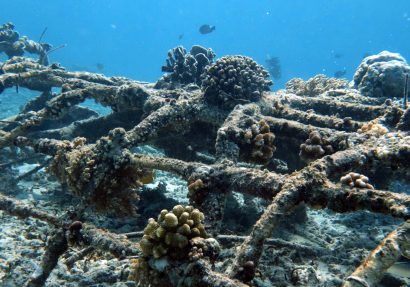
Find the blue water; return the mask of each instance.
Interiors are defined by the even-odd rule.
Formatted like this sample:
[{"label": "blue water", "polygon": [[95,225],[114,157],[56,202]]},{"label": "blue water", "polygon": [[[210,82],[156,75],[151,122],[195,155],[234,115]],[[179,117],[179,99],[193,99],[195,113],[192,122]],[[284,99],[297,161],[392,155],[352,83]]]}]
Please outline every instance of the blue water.
[{"label": "blue water", "polygon": [[[102,72],[108,75],[118,75],[146,81],[154,81],[162,75],[160,68],[164,63],[168,49],[180,45],[190,48],[194,43],[213,48],[218,57],[228,54],[241,54],[250,56],[263,65],[267,55],[279,57],[282,65],[282,78],[275,82],[274,89],[281,88],[288,79],[295,77],[309,78],[321,72],[331,76],[338,70],[347,69],[346,77],[350,79],[365,53],[373,54],[385,50],[401,53],[405,58],[410,59],[410,0],[291,0],[287,1],[259,0],[201,0],[70,0],[0,0],[0,24],[11,20],[21,34],[37,40],[44,28],[49,27],[43,40],[54,45],[66,44],[68,46],[51,54],[51,61],[60,62],[69,69],[97,71],[96,63],[104,64]],[[214,33],[202,35],[198,32],[199,25],[206,24],[217,25]]]}]

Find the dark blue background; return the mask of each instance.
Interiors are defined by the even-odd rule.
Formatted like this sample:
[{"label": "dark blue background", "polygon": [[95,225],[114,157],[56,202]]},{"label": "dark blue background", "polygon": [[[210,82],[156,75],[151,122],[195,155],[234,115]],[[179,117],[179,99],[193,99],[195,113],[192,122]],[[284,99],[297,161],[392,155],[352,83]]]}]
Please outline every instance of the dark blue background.
[{"label": "dark blue background", "polygon": [[[188,48],[195,43],[213,48],[218,57],[228,54],[241,54],[250,56],[263,65],[268,54],[281,58],[283,78],[275,84],[274,89],[281,87],[289,79],[293,77],[307,78],[319,73],[325,73],[332,76],[334,72],[345,68],[348,72],[346,76],[350,79],[365,53],[377,53],[384,49],[399,53],[410,59],[410,0],[383,1],[379,0],[246,0],[242,1],[222,0],[110,0],[0,0],[0,22],[13,21],[21,34],[37,40],[45,26],[49,28],[43,40],[55,45],[68,44],[65,48],[51,54],[51,60],[60,62],[69,69],[86,69],[97,72],[96,63],[104,64],[104,73],[110,75],[121,75],[140,80],[155,81],[161,74],[160,67],[164,62],[168,50],[180,44]],[[206,35],[198,34],[198,27],[205,22],[216,26],[216,32]],[[334,54],[343,54],[342,58],[335,58]],[[183,40],[178,39],[179,34],[184,34]]]}]

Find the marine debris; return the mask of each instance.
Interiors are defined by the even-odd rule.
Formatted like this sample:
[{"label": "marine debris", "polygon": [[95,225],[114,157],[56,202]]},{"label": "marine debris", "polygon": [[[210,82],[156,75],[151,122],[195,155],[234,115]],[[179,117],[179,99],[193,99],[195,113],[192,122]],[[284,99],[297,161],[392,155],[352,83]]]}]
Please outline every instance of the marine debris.
[{"label": "marine debris", "polygon": [[[367,75],[362,68],[371,64],[368,58],[363,60],[356,74],[357,89],[349,87],[346,81],[320,75],[308,80],[292,79],[285,90],[270,93],[269,73],[252,59],[244,56],[225,56],[212,63],[214,54],[209,50],[195,45],[188,54],[181,46],[171,50],[164,71],[171,73],[160,80],[171,85],[144,83],[129,79],[85,72],[70,72],[57,64],[49,64],[18,55],[4,62],[0,79],[0,92],[16,86],[41,92],[17,114],[0,123],[0,158],[10,162],[41,155],[50,160],[48,172],[65,187],[72,198],[71,205],[52,212],[23,202],[4,190],[0,196],[0,211],[27,220],[34,218],[47,223],[52,231],[36,272],[24,279],[27,286],[42,286],[50,276],[59,276],[62,261],[69,267],[91,255],[98,262],[113,260],[127,263],[115,280],[141,286],[267,286],[374,286],[383,279],[383,274],[402,256],[409,257],[410,195],[392,188],[396,185],[407,187],[410,183],[410,110],[392,100],[397,85],[378,78],[375,74]],[[271,237],[279,234],[291,236],[310,219],[310,210],[331,209],[333,218],[341,213],[365,210],[368,216],[379,213],[390,222],[404,222],[383,239],[378,235],[364,241],[369,244],[359,250],[335,238],[335,231],[322,239],[314,231],[305,230],[304,235],[311,239],[303,242]],[[144,200],[142,190],[147,187],[150,192],[167,192],[163,184],[151,189],[146,186],[154,180],[154,173],[171,173],[186,182],[189,205],[173,204],[160,212],[157,219],[151,218],[138,229],[119,234],[107,230],[104,225],[88,223],[89,213],[107,216],[134,218],[138,216],[137,202]],[[224,226],[225,219],[234,220],[239,209],[249,218],[256,218],[244,232],[235,232],[235,226]],[[87,99],[93,99],[99,104],[112,109],[112,114],[101,116],[79,105]],[[2,170],[5,182],[11,182],[17,177],[7,163]],[[164,151],[162,156],[143,153],[138,150],[148,145]],[[145,209],[165,203],[158,198],[145,203]],[[327,265],[329,276],[318,276],[321,267],[317,260]],[[370,84],[376,83],[380,92],[373,93]],[[349,258],[351,250],[363,257]],[[66,279],[72,271],[63,269]],[[137,235],[142,239],[138,242],[132,241]],[[88,267],[74,273],[88,272]],[[403,89],[401,77],[397,83]],[[406,62],[398,61],[403,68]]]}]

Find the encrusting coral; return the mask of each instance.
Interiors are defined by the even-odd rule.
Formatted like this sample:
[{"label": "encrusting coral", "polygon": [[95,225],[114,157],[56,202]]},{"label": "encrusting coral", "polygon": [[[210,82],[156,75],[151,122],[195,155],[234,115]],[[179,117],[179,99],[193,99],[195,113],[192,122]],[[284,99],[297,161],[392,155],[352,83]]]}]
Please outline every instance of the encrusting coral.
[{"label": "encrusting coral", "polygon": [[269,74],[264,68],[249,57],[241,56],[224,56],[211,65],[207,66],[202,76],[202,87],[205,92],[205,99],[209,104],[216,105],[227,108],[231,108],[240,103],[257,102],[261,97],[263,92],[269,91],[272,82],[269,78]]}]

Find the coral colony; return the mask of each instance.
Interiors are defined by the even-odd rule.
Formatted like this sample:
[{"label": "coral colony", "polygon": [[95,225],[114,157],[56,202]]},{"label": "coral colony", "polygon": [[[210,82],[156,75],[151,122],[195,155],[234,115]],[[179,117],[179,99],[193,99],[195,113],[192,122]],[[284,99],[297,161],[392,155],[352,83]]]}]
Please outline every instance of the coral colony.
[{"label": "coral colony", "polygon": [[[49,65],[47,55],[52,46],[20,37],[10,22],[0,27],[0,50],[10,58],[1,64],[0,93],[10,88],[18,87],[41,92],[15,115],[0,122],[0,145],[3,160],[23,162],[33,157],[41,157],[48,171],[79,204],[56,215],[39,207],[24,204],[13,196],[0,195],[0,208],[4,213],[22,218],[35,218],[53,226],[37,270],[26,279],[28,286],[41,286],[61,261],[70,266],[92,254],[99,260],[113,256],[127,263],[128,276],[124,279],[145,286],[263,286],[264,279],[276,286],[375,286],[394,263],[410,252],[410,195],[394,191],[393,183],[410,184],[410,110],[402,105],[405,79],[410,67],[400,55],[385,51],[365,58],[358,68],[351,86],[344,80],[319,75],[309,80],[291,79],[284,90],[270,92],[272,82],[268,72],[251,58],[238,55],[217,58],[211,49],[194,45],[188,53],[182,46],[171,49],[162,70],[166,73],[156,84],[144,83],[121,77],[112,77],[86,72],[72,72],[55,63]],[[394,217],[402,220],[390,234],[376,240],[373,252],[361,252],[364,262],[347,259],[349,245],[340,245],[332,257],[326,247],[270,237],[286,225],[292,226],[308,217],[310,208],[318,210],[326,208],[335,214],[362,210]],[[116,234],[84,220],[84,210],[93,209],[97,215],[113,214],[117,217],[139,217],[138,202],[143,200],[141,191],[154,182],[156,172],[168,172],[186,182],[188,204],[163,207],[137,230],[123,234]],[[224,220],[236,221],[231,206],[238,206],[254,220],[246,230],[236,234],[236,227],[223,225]],[[113,110],[111,114],[102,116],[80,105],[87,98]],[[328,263],[333,278],[315,276],[319,265],[310,265],[312,255]],[[135,148],[147,145],[163,150],[164,155],[160,156],[140,152]],[[155,200],[145,203],[146,207],[160,205],[162,197],[158,195]],[[283,252],[274,263],[269,257],[270,252]],[[331,268],[344,259],[345,269]],[[258,215],[252,212],[258,203],[263,206]],[[25,57],[26,52],[37,54],[39,59]],[[74,248],[79,252],[69,256]],[[10,176],[9,181],[21,179]]]}]

